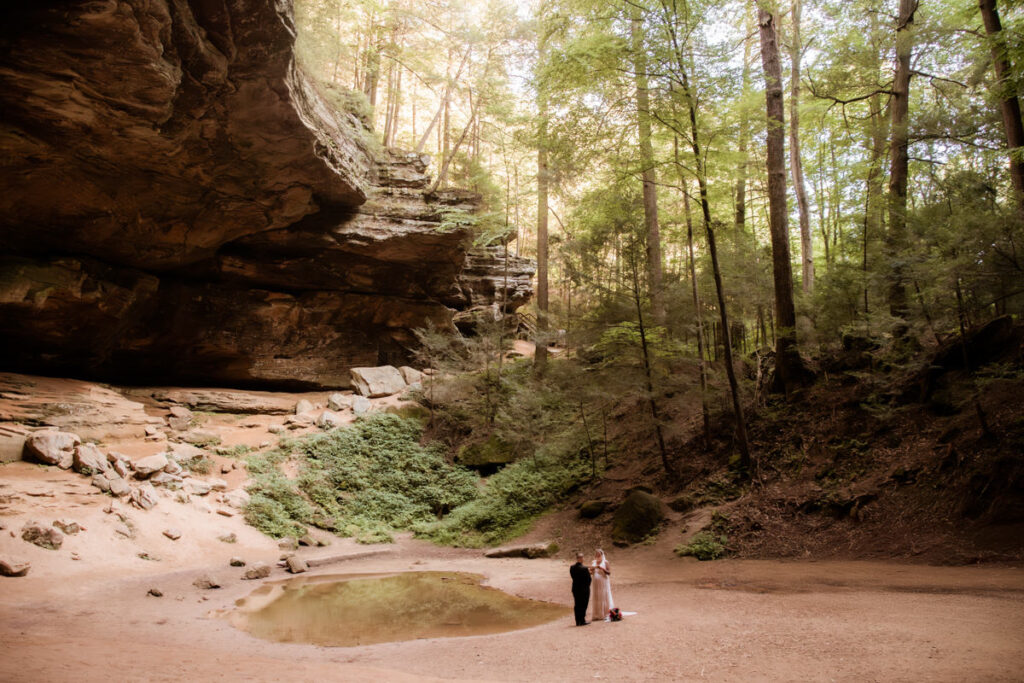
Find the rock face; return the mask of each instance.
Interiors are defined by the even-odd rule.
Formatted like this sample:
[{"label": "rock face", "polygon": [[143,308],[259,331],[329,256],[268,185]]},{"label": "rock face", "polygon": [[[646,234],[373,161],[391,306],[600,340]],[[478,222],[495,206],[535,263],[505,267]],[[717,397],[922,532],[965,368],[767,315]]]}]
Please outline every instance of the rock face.
[{"label": "rock face", "polygon": [[0,105],[3,109],[0,215],[0,318],[7,322],[0,340],[0,364],[14,370],[85,375],[110,380],[305,387],[348,387],[350,367],[401,363],[416,342],[412,329],[429,326],[453,330],[452,311],[506,299],[511,310],[529,299],[530,263],[510,260],[509,297],[497,296],[505,281],[505,260],[490,252],[468,255],[470,235],[464,228],[447,229],[447,212],[476,210],[478,198],[470,193],[444,189],[428,197],[427,157],[390,152],[372,159],[364,122],[331,103],[333,95],[296,67],[290,1],[102,0],[68,5],[23,3],[9,12],[0,30]]}]

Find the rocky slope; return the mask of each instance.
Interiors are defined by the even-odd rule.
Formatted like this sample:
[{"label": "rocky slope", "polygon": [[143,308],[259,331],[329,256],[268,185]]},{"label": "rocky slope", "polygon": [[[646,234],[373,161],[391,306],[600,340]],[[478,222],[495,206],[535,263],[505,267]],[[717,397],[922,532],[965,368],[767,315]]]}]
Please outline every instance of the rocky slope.
[{"label": "rocky slope", "polygon": [[[164,381],[285,386],[347,386],[350,366],[402,361],[415,344],[413,328],[429,326],[452,329],[452,310],[490,303],[495,297],[494,277],[475,263],[466,268],[471,236],[466,229],[445,230],[445,211],[475,211],[478,199],[470,193],[447,190],[425,197],[427,157],[390,153],[381,161],[370,150],[362,121],[331,104],[330,94],[303,74],[293,59],[294,31],[290,3],[261,0],[211,1],[112,0],[88,3],[20,7],[0,31],[0,102],[6,114],[0,128],[0,177],[7,191],[0,198],[0,312],[8,324],[0,349],[5,369],[71,374],[127,382]],[[508,310],[529,299],[530,263],[513,261]]]}]

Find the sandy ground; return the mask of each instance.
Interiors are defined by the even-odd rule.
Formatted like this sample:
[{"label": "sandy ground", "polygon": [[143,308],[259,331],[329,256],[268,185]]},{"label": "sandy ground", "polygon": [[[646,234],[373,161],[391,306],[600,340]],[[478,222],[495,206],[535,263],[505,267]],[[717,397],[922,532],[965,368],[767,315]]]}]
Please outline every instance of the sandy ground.
[{"label": "sandy ground", "polygon": [[[0,558],[32,562],[28,577],[0,579],[0,681],[75,681],[452,680],[539,681],[576,679],[770,681],[1024,681],[1024,569],[1012,567],[940,567],[873,563],[733,561],[706,563],[674,557],[670,549],[681,540],[675,523],[655,543],[626,550],[609,548],[616,603],[637,614],[615,624],[572,625],[568,575],[571,547],[546,560],[484,559],[480,551],[441,548],[402,536],[391,546],[360,546],[348,539],[331,538],[329,547],[300,549],[306,557],[362,556],[313,570],[314,574],[444,570],[480,573],[489,584],[514,594],[565,604],[565,618],[533,629],[477,637],[421,640],[345,648],[265,642],[235,628],[222,616],[262,582],[241,580],[244,569],[228,566],[231,556],[274,564],[281,553],[276,543],[248,526],[213,494],[182,503],[161,490],[159,505],[146,512],[104,496],[79,474],[17,461],[0,467]],[[67,428],[94,428],[104,447],[137,458],[165,448],[164,436],[150,442],[140,436],[144,425],[162,423],[166,406],[129,404],[103,393],[104,412],[86,420],[76,403],[53,419],[78,421]],[[202,428],[216,430],[225,445],[277,443],[266,427],[285,416],[202,414]],[[31,546],[19,537],[23,523],[34,519],[48,525],[61,517],[73,519],[85,528],[54,551]],[[569,531],[578,526],[573,510],[544,517],[527,539],[572,537],[589,545],[601,539]],[[217,456],[211,477],[225,478],[230,488],[245,486],[244,468],[231,469],[233,459]],[[36,410],[19,394],[3,409],[16,419],[19,411]],[[221,580],[220,590],[200,590],[191,583],[205,573]],[[123,515],[133,523],[134,538],[117,533]],[[95,395],[95,386],[81,386],[75,396]],[[183,536],[174,542],[161,532],[177,528]],[[116,429],[96,427],[114,413]],[[276,567],[268,581],[287,579],[285,571]],[[315,403],[326,403],[325,394],[307,396]],[[54,383],[55,397],[69,389]],[[218,540],[234,532],[234,544]],[[164,597],[146,595],[155,586]],[[377,410],[396,400],[379,400]]]}]

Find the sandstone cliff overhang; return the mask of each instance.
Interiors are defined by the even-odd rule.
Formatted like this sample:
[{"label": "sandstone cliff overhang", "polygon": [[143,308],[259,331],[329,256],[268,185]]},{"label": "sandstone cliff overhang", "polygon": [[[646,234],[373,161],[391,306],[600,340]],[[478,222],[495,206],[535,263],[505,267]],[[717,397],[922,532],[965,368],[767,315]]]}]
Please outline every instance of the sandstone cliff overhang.
[{"label": "sandstone cliff overhang", "polygon": [[[293,59],[294,31],[290,3],[282,0],[99,0],[94,2],[25,4],[12,10],[0,31],[0,182],[0,316],[5,322],[0,357],[4,369],[69,374],[121,381],[168,381],[241,385],[346,386],[349,367],[407,360],[418,327],[452,328],[452,313],[495,297],[494,281],[478,257],[467,258],[472,236],[464,229],[445,229],[445,210],[475,211],[479,200],[474,194],[447,189],[425,198],[427,158],[415,154],[374,153],[361,119],[333,105],[328,90],[305,75]],[[529,263],[517,263],[506,297],[510,311],[529,299]]]}]

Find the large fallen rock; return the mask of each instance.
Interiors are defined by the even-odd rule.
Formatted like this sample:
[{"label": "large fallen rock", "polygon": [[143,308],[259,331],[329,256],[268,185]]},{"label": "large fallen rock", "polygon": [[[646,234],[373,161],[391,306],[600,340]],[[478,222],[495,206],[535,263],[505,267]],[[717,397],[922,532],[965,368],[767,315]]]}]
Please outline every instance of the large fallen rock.
[{"label": "large fallen rock", "polygon": [[663,503],[656,497],[646,492],[634,489],[628,495],[625,500],[614,513],[612,524],[612,540],[617,545],[628,545],[642,541],[657,529],[664,517]]},{"label": "large fallen rock", "polygon": [[405,389],[406,383],[398,369],[389,365],[374,367],[356,367],[351,369],[351,382],[354,390],[362,396],[370,398],[384,397],[398,393]]},{"label": "large fallen rock", "polygon": [[143,458],[134,462],[135,475],[139,478],[144,478],[161,471],[168,465],[168,458],[164,453],[159,453],[154,455]]},{"label": "large fallen rock", "polygon": [[73,464],[75,447],[81,443],[81,439],[75,434],[50,429],[34,432],[28,436],[25,445],[25,452],[31,459],[44,464],[57,466],[63,469],[69,469]]},{"label": "large fallen rock", "polygon": [[263,562],[255,562],[245,570],[242,578],[246,580],[256,580],[265,578],[269,576],[271,572],[271,567],[267,564]]},{"label": "large fallen rock", "polygon": [[492,549],[485,552],[484,556],[488,558],[503,558],[518,557],[532,559],[550,557],[556,553],[559,548],[557,543],[551,542],[526,545],[514,546]]},{"label": "large fallen rock", "polygon": [[73,458],[73,469],[78,472],[87,476],[97,473],[105,473],[110,467],[107,456],[102,453],[98,447],[91,443],[82,443],[75,447]]}]

